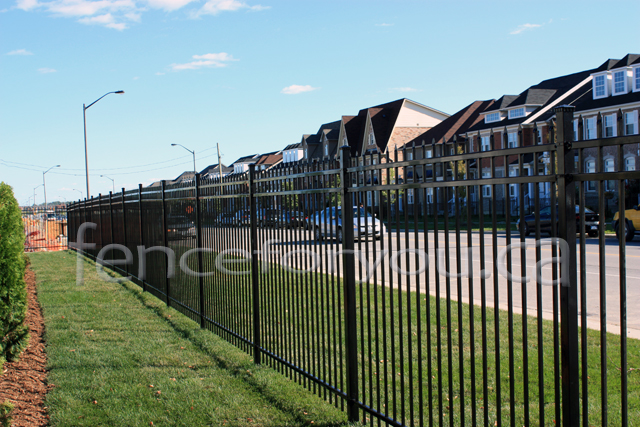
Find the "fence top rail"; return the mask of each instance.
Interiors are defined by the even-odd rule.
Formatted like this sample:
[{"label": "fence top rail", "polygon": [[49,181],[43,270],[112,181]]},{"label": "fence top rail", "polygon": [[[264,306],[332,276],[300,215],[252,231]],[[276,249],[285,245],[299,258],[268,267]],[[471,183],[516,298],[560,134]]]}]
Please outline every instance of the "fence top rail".
[{"label": "fence top rail", "polygon": [[340,169],[329,169],[325,170],[320,170],[303,172],[288,174],[287,175],[286,170],[279,170],[275,172],[284,172],[284,174],[265,177],[256,177],[254,180],[255,183],[270,182],[283,180],[287,179],[302,178],[307,178],[321,176],[333,175],[337,175],[340,173]]}]

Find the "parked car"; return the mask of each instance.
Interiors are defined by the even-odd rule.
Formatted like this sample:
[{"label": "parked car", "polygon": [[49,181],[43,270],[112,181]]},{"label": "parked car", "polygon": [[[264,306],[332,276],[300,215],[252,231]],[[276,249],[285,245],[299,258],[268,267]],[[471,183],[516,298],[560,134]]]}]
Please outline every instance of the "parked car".
[{"label": "parked car", "polygon": [[234,220],[234,224],[237,226],[246,226],[250,225],[250,211],[248,210],[241,210],[236,213]]},{"label": "parked car", "polygon": [[612,225],[616,233],[616,236],[620,242],[621,236],[624,236],[625,241],[629,242],[633,240],[635,234],[640,232],[640,206],[636,206],[632,208],[625,210],[625,223],[624,227],[620,227],[619,222],[619,214],[617,211],[615,214],[612,223]]},{"label": "parked car", "polygon": [[[532,231],[535,231],[536,223],[536,217],[539,219],[540,231],[551,234],[552,230],[551,211],[551,206],[544,207],[537,213],[530,214],[525,216],[523,225],[520,223],[520,219],[518,219],[517,226],[519,232],[525,236],[529,236]],[[599,215],[585,206],[585,214],[584,231],[591,237],[598,237],[599,221]],[[580,207],[575,205],[575,213],[578,223],[580,219]],[[556,206],[556,226],[558,219],[558,210]]]},{"label": "parked car", "polygon": [[278,225],[281,214],[277,209],[268,209],[264,208],[257,211],[257,221],[259,227],[273,227]]},{"label": "parked car", "polygon": [[219,214],[215,221],[216,226],[217,225],[228,226],[233,226],[235,222],[235,218],[234,214],[230,213],[222,213],[220,214]]},{"label": "parked car", "polygon": [[167,215],[167,239],[170,240],[191,239],[196,237],[196,230],[194,222],[185,215],[173,215],[169,214],[171,215]]},{"label": "parked car", "polygon": [[[324,238],[333,237],[339,242],[343,242],[343,235],[342,214],[341,207],[329,207],[322,211],[316,216],[314,226],[314,232],[316,240],[320,241]],[[380,220],[370,215],[364,208],[353,206],[353,222],[354,238],[358,239],[362,238],[373,237],[378,240],[385,232],[384,224]]]}]

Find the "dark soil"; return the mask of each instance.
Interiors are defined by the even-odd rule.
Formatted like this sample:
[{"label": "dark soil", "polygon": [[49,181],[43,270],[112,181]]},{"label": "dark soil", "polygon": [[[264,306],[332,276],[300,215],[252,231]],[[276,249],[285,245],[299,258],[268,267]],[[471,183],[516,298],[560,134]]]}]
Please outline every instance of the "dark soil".
[{"label": "dark soil", "polygon": [[47,408],[45,406],[45,398],[48,391],[52,386],[47,384],[46,357],[44,339],[44,321],[40,306],[37,300],[37,294],[35,273],[28,268],[25,277],[28,295],[28,312],[26,318],[26,322],[29,327],[30,337],[28,346],[17,361],[5,363],[0,379],[0,403],[7,400],[14,404],[15,408],[12,412],[12,426],[16,427],[23,426],[46,426],[48,422]]}]

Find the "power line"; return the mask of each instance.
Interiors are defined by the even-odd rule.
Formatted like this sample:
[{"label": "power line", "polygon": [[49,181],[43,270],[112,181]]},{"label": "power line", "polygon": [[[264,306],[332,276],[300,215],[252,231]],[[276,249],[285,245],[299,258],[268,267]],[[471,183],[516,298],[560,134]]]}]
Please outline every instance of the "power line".
[{"label": "power line", "polygon": [[[120,170],[130,170],[136,168],[140,168],[173,162],[190,156],[187,155],[174,158],[169,160],[139,165],[113,168],[98,168],[92,169],[93,171],[104,172]],[[31,164],[11,161],[0,159],[1,163],[8,167],[13,167],[21,169],[38,171],[40,169],[30,169],[11,165],[29,166],[43,169],[47,169],[47,167]],[[84,168],[60,168],[61,171],[84,171]],[[84,176],[84,174],[65,174],[57,171],[56,174],[76,176]],[[199,152],[202,153],[213,149],[215,147],[210,147]],[[186,162],[168,166],[170,167],[184,164],[189,162]],[[200,157],[202,159],[207,158],[213,155]],[[139,172],[130,172],[125,174],[137,173]],[[143,170],[141,172],[152,171],[150,170]],[[157,170],[161,168],[151,170]]]}]

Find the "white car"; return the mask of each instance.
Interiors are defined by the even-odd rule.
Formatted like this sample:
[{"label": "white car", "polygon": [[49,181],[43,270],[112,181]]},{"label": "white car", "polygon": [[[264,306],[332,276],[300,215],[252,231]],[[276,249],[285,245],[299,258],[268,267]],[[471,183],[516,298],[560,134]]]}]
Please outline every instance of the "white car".
[{"label": "white car", "polygon": [[[314,219],[314,226],[315,238],[319,241],[324,238],[333,237],[340,243],[343,239],[342,214],[341,207],[330,207],[318,213]],[[379,220],[370,214],[362,207],[353,206],[353,224],[354,238],[359,239],[373,237],[378,240],[384,234],[385,230],[384,224]]]}]

